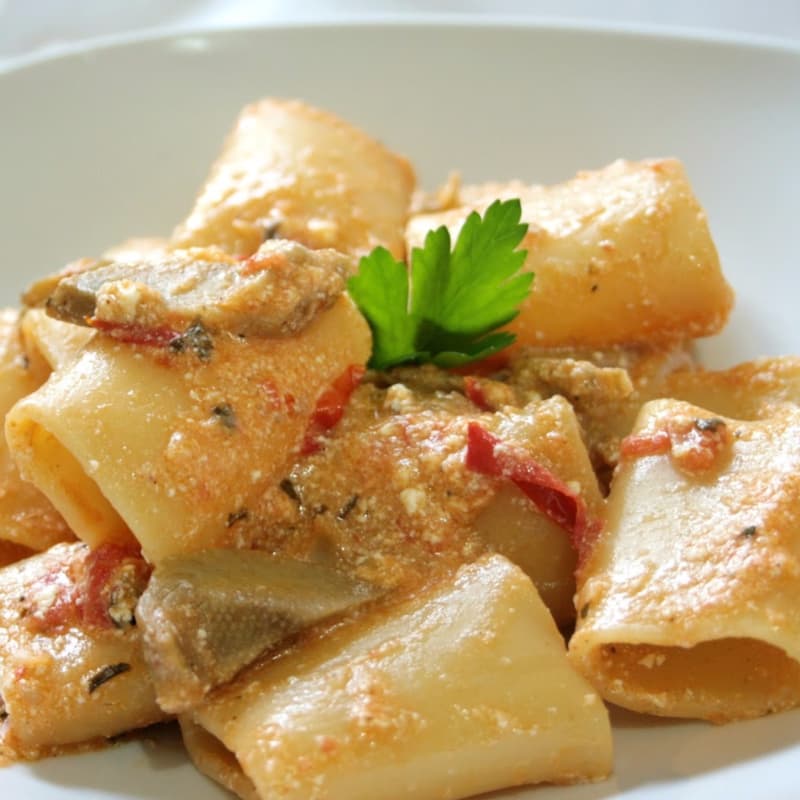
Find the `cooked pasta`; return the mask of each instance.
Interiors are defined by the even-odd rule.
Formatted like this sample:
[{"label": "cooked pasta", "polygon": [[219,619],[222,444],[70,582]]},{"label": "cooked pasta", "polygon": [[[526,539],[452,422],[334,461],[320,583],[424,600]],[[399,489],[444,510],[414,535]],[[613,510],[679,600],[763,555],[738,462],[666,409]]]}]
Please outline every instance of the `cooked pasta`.
[{"label": "cooked pasta", "polygon": [[580,575],[576,602],[581,613],[569,647],[573,660],[611,702],[640,711],[669,716],[701,717],[719,721],[755,716],[800,704],[800,613],[796,604],[800,567],[800,411],[793,403],[778,407],[766,418],[749,422],[730,419],[680,401],[660,400],[645,404],[632,434],[623,444],[622,460],[611,489],[607,530]]},{"label": "cooked pasta", "polygon": [[251,255],[267,237],[296,240],[312,248],[334,248],[344,253],[361,255],[382,244],[399,256],[404,253],[403,228],[415,179],[409,164],[357,129],[330,114],[298,102],[267,99],[247,107],[242,112],[189,217],[175,229],[171,243],[175,247],[216,245],[236,255]]},{"label": "cooked pasta", "polygon": [[797,357],[764,359],[720,371],[707,371],[693,358],[694,340],[720,331],[734,302],[701,208],[678,161],[619,162],[551,188],[512,183],[462,187],[455,178],[431,200],[412,200],[414,173],[406,160],[336,117],[296,101],[264,100],[244,108],[190,213],[168,239],[135,239],[37,280],[23,295],[25,310],[0,316],[0,406],[6,418],[0,460],[0,752],[31,759],[178,716],[187,751],[200,770],[244,799],[463,798],[524,783],[602,781],[612,770],[612,733],[604,700],[651,714],[727,721],[800,706],[800,515],[800,371]]},{"label": "cooked pasta", "polygon": [[[379,611],[309,643],[275,662],[267,662],[242,676],[184,721],[185,726],[199,725],[233,754],[257,797],[369,799],[378,791],[384,798],[463,797],[514,784],[604,777],[611,768],[611,742],[606,711],[592,688],[567,667],[562,638],[525,574],[498,555],[464,567],[429,593]],[[200,767],[215,777],[220,773],[200,739],[191,752]]]},{"label": "cooked pasta", "polygon": [[426,232],[443,224],[456,231],[471,210],[483,210],[495,197],[520,197],[524,222],[531,223],[524,244],[528,252],[525,268],[537,275],[531,292],[511,326],[519,345],[603,347],[640,342],[659,343],[714,334],[723,328],[734,297],[720,270],[719,261],[704,214],[692,192],[681,164],[673,159],[641,162],[618,161],[600,171],[579,173],[573,180],[553,187],[526,186],[516,183],[472,188],[457,199],[455,208],[411,217],[408,227],[409,246],[419,245]]},{"label": "cooked pasta", "polygon": [[67,543],[3,569],[0,587],[0,696],[2,700],[3,744],[25,758],[53,752],[53,747],[94,741],[162,720],[166,716],[156,704],[154,688],[147,670],[133,613],[137,597],[146,581],[147,567],[135,553],[111,545],[91,552],[83,543]]},{"label": "cooked pasta", "polygon": [[[21,479],[17,466],[9,453],[5,436],[0,436],[0,539],[6,559],[13,560],[12,555],[23,553],[27,550],[41,551],[58,542],[73,538],[64,520],[45,496],[34,486]],[[5,415],[17,401],[35,390],[46,378],[50,370],[47,364],[26,351],[19,328],[19,316],[16,311],[8,309],[0,312],[0,414]]]},{"label": "cooked pasta", "polygon": [[253,543],[263,524],[289,502],[277,487],[302,440],[320,394],[351,365],[365,362],[368,355],[368,331],[349,299],[344,297],[294,338],[243,339],[228,333],[215,338],[212,355],[206,359],[190,348],[178,353],[122,343],[105,335],[92,338],[73,363],[56,372],[45,385],[19,402],[7,418],[6,435],[22,472],[52,500],[79,537],[93,546],[109,541],[138,541],[148,559],[156,561],[172,553],[203,547]]}]

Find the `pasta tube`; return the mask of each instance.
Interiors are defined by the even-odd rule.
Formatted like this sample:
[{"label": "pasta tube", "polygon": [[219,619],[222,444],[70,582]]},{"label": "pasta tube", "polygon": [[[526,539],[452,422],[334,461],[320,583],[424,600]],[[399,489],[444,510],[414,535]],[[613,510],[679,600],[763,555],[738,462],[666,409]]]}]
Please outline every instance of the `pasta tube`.
[{"label": "pasta tube", "polygon": [[22,471],[50,497],[80,538],[94,546],[107,541],[130,542],[132,530],[148,560],[157,561],[168,555],[211,546],[253,543],[266,524],[281,518],[282,508],[293,505],[277,487],[301,445],[319,397],[344,372],[368,359],[370,343],[368,327],[345,295],[296,335],[279,339],[244,339],[224,332],[213,338],[193,329],[181,339],[182,353],[174,348],[121,343],[108,336],[95,336],[72,364],[54,374],[43,387],[16,405],[6,419],[7,438]]},{"label": "pasta tube", "polygon": [[251,255],[266,238],[293,239],[313,249],[332,248],[346,254],[363,255],[382,244],[398,256],[404,255],[403,231],[414,183],[413,171],[406,160],[392,153],[358,129],[329,114],[296,101],[266,99],[244,108],[189,217],[174,231],[171,244],[177,248],[216,245],[235,255]]},{"label": "pasta tube", "polygon": [[633,435],[622,443],[622,458],[609,495],[608,528],[580,575],[576,601],[579,611],[576,631],[570,643],[571,661],[592,681],[607,700],[639,712],[722,721],[755,716],[800,704],[800,613],[797,602],[800,578],[800,408],[789,404],[775,407],[769,419],[747,422],[721,417],[684,402],[658,399],[643,407]]},{"label": "pasta tube", "polygon": [[28,309],[21,319],[21,330],[27,352],[32,356],[43,360],[51,370],[57,370],[72,361],[95,333],[92,329],[63,322],[50,316],[42,309]]},{"label": "pasta tube", "polygon": [[580,173],[569,182],[550,187],[513,185],[482,187],[463,194],[463,206],[441,212],[416,215],[410,220],[407,231],[408,247],[420,245],[427,231],[444,224],[455,234],[471,210],[483,211],[495,197],[521,197],[523,221],[530,225],[522,246],[529,252],[524,268],[536,273],[532,291],[508,329],[517,334],[517,345],[602,347],[637,342],[661,343],[715,334],[723,327],[732,305],[733,294],[722,274],[705,215],[692,192],[681,164],[673,159],[641,162],[618,161],[599,171]]},{"label": "pasta tube", "polygon": [[91,553],[82,543],[67,543],[3,569],[0,573],[0,717],[2,721],[0,743],[20,757],[31,758],[45,754],[54,747],[108,737],[162,720],[165,715],[158,707],[133,618],[133,609],[147,576],[146,564],[133,553],[111,545]]},{"label": "pasta tube", "polygon": [[[464,797],[512,785],[545,781],[572,782],[603,778],[611,769],[611,740],[606,709],[588,684],[568,667],[561,636],[526,575],[500,556],[490,556],[463,568],[425,594],[369,614],[244,673],[184,722],[191,734],[193,724],[205,729],[209,737],[190,735],[186,742],[198,766],[246,797],[301,799],[324,796],[328,800],[361,800],[430,797]],[[241,772],[248,779],[243,792]]]},{"label": "pasta tube", "polygon": [[[14,553],[24,553],[26,549],[43,550],[58,542],[73,538],[64,520],[41,491],[21,477],[8,449],[5,436],[0,436],[0,542],[6,542],[4,561],[13,560]],[[49,366],[40,359],[29,357],[24,347],[20,333],[18,312],[11,310],[0,311],[0,418],[4,417],[15,403],[35,390],[47,378]]]}]

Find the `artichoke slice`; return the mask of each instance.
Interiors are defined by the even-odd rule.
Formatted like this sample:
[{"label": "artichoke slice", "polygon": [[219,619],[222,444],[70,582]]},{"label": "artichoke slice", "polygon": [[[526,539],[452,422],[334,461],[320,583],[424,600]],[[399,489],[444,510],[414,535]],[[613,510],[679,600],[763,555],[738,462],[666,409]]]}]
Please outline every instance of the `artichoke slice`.
[{"label": "artichoke slice", "polygon": [[269,240],[249,259],[240,261],[214,248],[181,250],[144,256],[133,261],[111,261],[61,278],[55,286],[42,284],[37,290],[37,297],[47,290],[46,308],[50,315],[67,322],[95,327],[112,335],[121,329],[172,330],[177,334],[198,322],[210,331],[227,331],[236,335],[266,337],[290,336],[302,329],[321,311],[330,306],[344,290],[346,278],[356,269],[354,260],[333,250],[313,251],[298,243],[285,240]]},{"label": "artichoke slice", "polygon": [[212,549],[167,559],[155,569],[149,585],[137,604],[136,618],[142,629],[146,659],[156,687],[158,702],[164,710],[174,713],[186,711],[199,705],[212,689],[229,681],[242,669],[292,635],[326,618],[348,611],[375,597],[378,591],[368,584],[351,579],[323,564],[280,559],[262,551],[223,549]]}]

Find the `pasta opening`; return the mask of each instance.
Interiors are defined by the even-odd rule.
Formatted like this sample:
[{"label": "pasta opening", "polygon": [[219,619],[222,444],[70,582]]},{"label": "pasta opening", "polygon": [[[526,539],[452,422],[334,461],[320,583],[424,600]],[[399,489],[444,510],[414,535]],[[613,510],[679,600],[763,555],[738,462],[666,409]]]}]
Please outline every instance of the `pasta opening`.
[{"label": "pasta opening", "polygon": [[93,546],[109,541],[130,542],[133,537],[125,523],[103,494],[95,481],[90,478],[80,463],[54,435],[35,421],[27,420],[23,432],[29,441],[31,453],[31,462],[36,471],[34,482],[60,512],[70,527],[80,539]]},{"label": "pasta opening", "polygon": [[604,696],[613,703],[640,712],[681,717],[698,717],[717,722],[753,717],[790,708],[800,703],[800,664],[776,646],[751,638],[724,638],[698,644],[690,648],[655,646],[647,644],[607,644],[596,650],[593,659],[599,672],[598,678],[607,687]]},{"label": "pasta opening", "polygon": [[185,747],[198,770],[214,781],[245,800],[261,800],[254,785],[244,772],[235,755],[219,739],[204,728],[182,716],[179,721]]}]

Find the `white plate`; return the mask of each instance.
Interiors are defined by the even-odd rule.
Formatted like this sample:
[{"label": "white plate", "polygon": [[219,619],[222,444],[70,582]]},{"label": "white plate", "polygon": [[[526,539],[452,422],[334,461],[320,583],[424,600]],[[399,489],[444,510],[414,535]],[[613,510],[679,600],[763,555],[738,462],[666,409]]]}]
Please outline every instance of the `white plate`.
[{"label": "white plate", "polygon": [[[81,255],[92,255],[127,236],[166,233],[186,210],[233,117],[245,102],[264,95],[297,96],[335,111],[408,155],[429,187],[457,166],[469,180],[516,177],[545,182],[568,178],[579,168],[598,167],[615,158],[674,155],[684,160],[695,188],[707,209],[727,274],[738,291],[738,307],[725,334],[702,348],[712,363],[730,363],[762,353],[800,353],[798,229],[800,225],[800,51],[765,43],[704,40],[598,30],[501,25],[449,25],[425,23],[268,29],[128,42],[39,63],[0,76],[0,301],[11,303],[29,279]],[[616,771],[611,781],[593,786],[516,790],[502,797],[571,800],[623,796],[627,798],[796,798],[800,743],[800,712],[718,728],[702,724],[659,722],[624,714],[615,715]],[[9,798],[73,800],[89,798],[218,798],[226,796],[192,770],[175,742],[156,747],[136,742],[98,753],[19,766],[0,772],[0,793]]]}]

